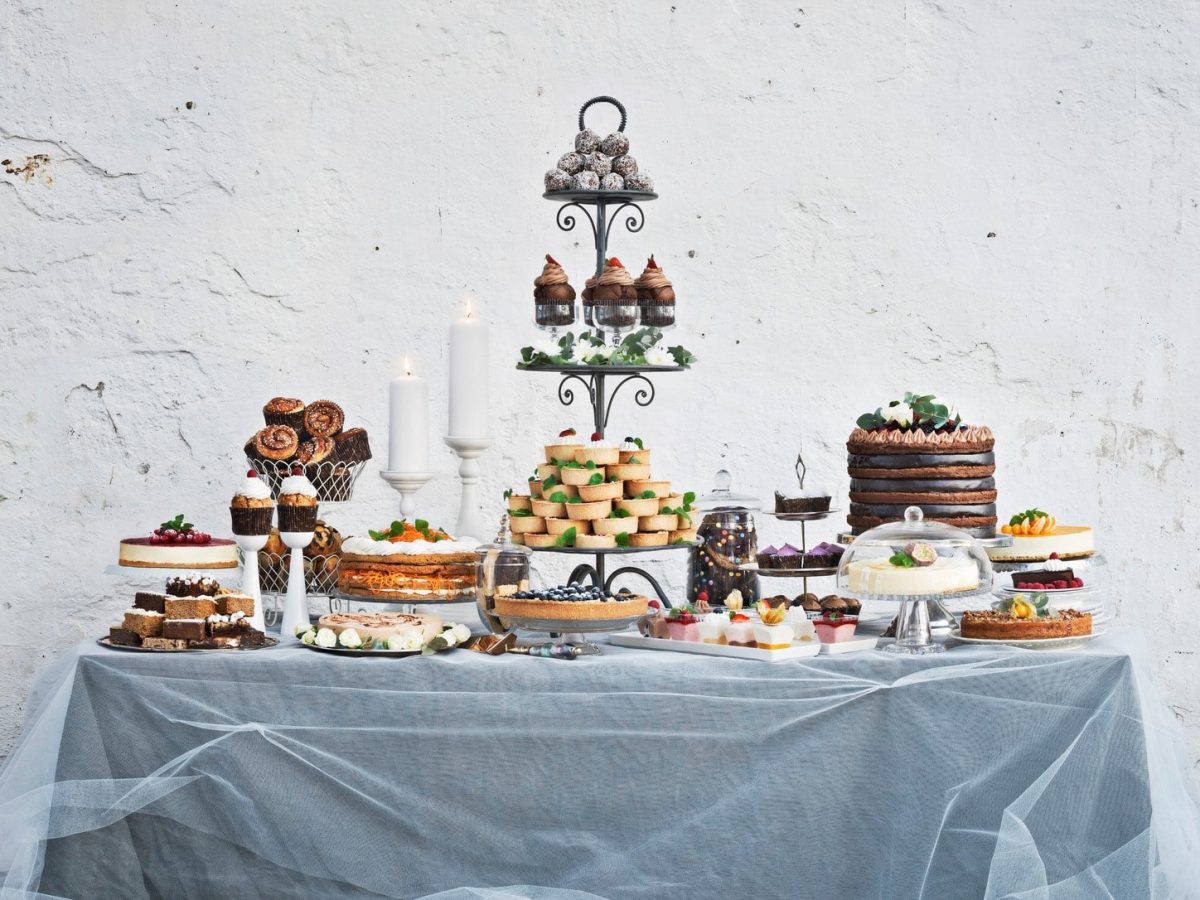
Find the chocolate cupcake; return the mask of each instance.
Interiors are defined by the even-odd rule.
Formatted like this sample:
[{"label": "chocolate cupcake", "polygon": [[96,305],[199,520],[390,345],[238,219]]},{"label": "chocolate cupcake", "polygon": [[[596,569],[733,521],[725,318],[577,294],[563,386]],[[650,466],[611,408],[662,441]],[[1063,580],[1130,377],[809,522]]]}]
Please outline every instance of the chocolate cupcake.
[{"label": "chocolate cupcake", "polygon": [[328,400],[318,400],[308,405],[304,414],[304,429],[311,437],[332,437],[340,432],[344,425],[345,417],[342,408],[337,404]]},{"label": "chocolate cupcake", "polygon": [[668,327],[675,324],[675,307],[676,297],[673,285],[658,266],[652,254],[643,272],[635,282],[640,310],[641,322],[642,326]]},{"label": "chocolate cupcake", "polygon": [[314,532],[316,526],[318,507],[318,498],[316,489],[303,473],[303,467],[297,465],[292,468],[292,474],[282,482],[278,499],[278,522],[280,532]]},{"label": "chocolate cupcake", "polygon": [[618,258],[613,257],[606,261],[605,269],[598,278],[592,297],[595,309],[593,314],[597,324],[604,327],[625,328],[636,324],[638,315],[637,292],[633,279]]},{"label": "chocolate cupcake", "polygon": [[299,433],[304,427],[304,415],[306,407],[303,401],[295,398],[275,397],[268,402],[263,408],[264,421],[268,425],[286,425]]},{"label": "chocolate cupcake", "polygon": [[348,463],[364,462],[372,458],[367,431],[360,427],[354,427],[334,436],[334,459],[339,462]]},{"label": "chocolate cupcake", "polygon": [[534,281],[535,321],[540,326],[564,326],[573,324],[575,320],[575,289],[570,285],[567,275],[559,263],[547,253],[542,273]]},{"label": "chocolate cupcake", "polygon": [[258,453],[263,459],[275,462],[291,460],[296,454],[299,448],[299,436],[294,429],[286,425],[269,425],[258,432],[255,441],[255,446]]},{"label": "chocolate cupcake", "polygon": [[848,603],[847,599],[836,595],[827,595],[821,599],[820,604],[821,610],[826,613],[835,612],[841,614],[848,614]]},{"label": "chocolate cupcake", "polygon": [[818,615],[822,612],[821,602],[816,594],[809,592],[798,596],[793,601],[793,606],[800,606],[809,616]]},{"label": "chocolate cupcake", "polygon": [[807,551],[804,556],[804,567],[809,568],[828,568],[838,566],[845,549],[839,545],[821,542]]},{"label": "chocolate cupcake", "polygon": [[271,528],[274,505],[269,487],[260,479],[256,470],[250,469],[246,474],[246,478],[233,497],[230,504],[230,511],[233,534],[238,535],[260,536],[269,534]]}]

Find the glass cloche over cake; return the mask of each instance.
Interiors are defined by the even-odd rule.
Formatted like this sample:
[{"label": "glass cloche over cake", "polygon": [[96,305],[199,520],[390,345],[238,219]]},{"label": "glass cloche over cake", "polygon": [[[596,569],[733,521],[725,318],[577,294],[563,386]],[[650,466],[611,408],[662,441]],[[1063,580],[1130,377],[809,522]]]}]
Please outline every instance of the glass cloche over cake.
[{"label": "glass cloche over cake", "polygon": [[841,559],[837,576],[838,594],[864,600],[917,601],[962,599],[991,592],[992,568],[986,552],[976,539],[959,528],[925,519],[919,506],[910,506],[905,511],[904,520],[875,527],[856,537]]}]

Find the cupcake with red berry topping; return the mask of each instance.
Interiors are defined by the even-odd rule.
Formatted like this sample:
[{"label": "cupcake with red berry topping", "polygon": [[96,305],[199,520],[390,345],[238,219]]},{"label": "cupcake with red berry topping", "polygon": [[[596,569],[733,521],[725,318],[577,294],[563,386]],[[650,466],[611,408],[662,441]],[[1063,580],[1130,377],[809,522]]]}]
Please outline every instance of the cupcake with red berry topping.
[{"label": "cupcake with red berry topping", "polygon": [[619,446],[613,442],[604,440],[599,432],[594,432],[587,444],[576,447],[574,453],[574,460],[581,465],[591,464],[597,467],[615,464],[619,463]]},{"label": "cupcake with red berry topping", "polygon": [[631,327],[637,323],[638,313],[638,292],[633,279],[618,258],[612,257],[606,261],[605,268],[599,277],[592,295],[595,308],[594,315],[596,324],[603,327],[618,328]]},{"label": "cupcake with red berry topping", "polygon": [[574,428],[569,428],[560,432],[556,439],[544,446],[546,464],[552,464],[559,460],[570,460],[574,459],[575,450],[583,443]]},{"label": "cupcake with red berry topping", "polygon": [[635,282],[642,325],[662,328],[675,325],[675,306],[676,298],[673,286],[651,254],[643,272]]},{"label": "cupcake with red berry topping", "polygon": [[535,320],[539,326],[552,327],[571,325],[575,320],[575,290],[570,284],[567,275],[560,264],[551,255],[545,254],[546,261],[541,274],[534,280]]},{"label": "cupcake with red berry topping", "polygon": [[230,502],[230,511],[233,534],[238,535],[260,536],[270,534],[274,505],[270,489],[261,479],[255,469],[251,468]]},{"label": "cupcake with red berry topping", "polygon": [[282,481],[278,498],[278,523],[280,532],[306,533],[315,531],[318,507],[318,497],[316,489],[305,475],[303,466],[295,465],[292,469],[292,474]]}]

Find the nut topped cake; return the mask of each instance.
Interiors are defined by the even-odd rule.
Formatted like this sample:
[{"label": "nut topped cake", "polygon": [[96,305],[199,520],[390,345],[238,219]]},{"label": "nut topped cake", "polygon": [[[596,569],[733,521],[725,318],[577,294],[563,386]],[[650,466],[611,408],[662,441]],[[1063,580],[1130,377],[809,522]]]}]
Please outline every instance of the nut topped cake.
[{"label": "nut topped cake", "polygon": [[975,537],[994,537],[996,526],[996,502],[994,436],[987,426],[965,424],[956,409],[931,395],[909,394],[859,418],[847,442],[851,502],[847,522],[854,535],[887,522],[902,521],[907,506],[920,506],[926,519],[959,527]]}]

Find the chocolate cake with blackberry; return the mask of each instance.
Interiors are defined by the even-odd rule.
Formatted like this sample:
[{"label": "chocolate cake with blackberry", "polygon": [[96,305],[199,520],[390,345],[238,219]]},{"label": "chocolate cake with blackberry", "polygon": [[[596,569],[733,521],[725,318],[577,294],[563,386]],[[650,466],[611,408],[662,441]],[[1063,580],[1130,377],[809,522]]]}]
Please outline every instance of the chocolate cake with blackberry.
[{"label": "chocolate cake with blackberry", "polygon": [[860,416],[847,442],[850,483],[850,507],[847,522],[854,535],[887,522],[903,521],[905,508],[915,505],[922,509],[925,519],[953,525],[976,537],[994,537],[997,524],[994,445],[994,436],[987,426],[965,424],[956,409],[931,395],[905,394],[904,398]]}]

